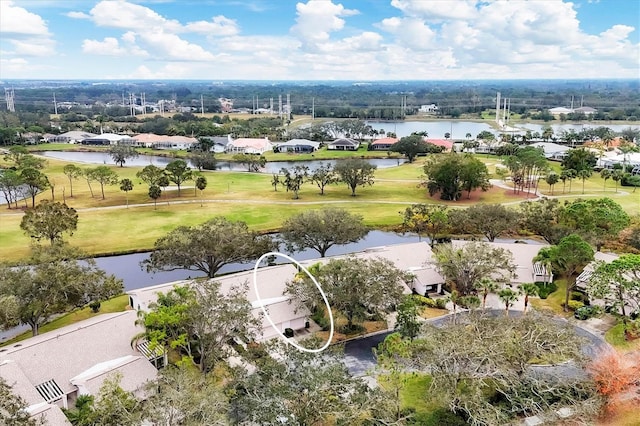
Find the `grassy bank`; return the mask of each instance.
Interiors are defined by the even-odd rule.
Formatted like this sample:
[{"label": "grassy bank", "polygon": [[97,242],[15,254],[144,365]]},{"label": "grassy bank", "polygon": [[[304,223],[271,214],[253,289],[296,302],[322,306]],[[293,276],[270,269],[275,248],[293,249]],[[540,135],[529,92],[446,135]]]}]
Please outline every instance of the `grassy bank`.
[{"label": "grassy bank", "polygon": [[[103,314],[125,311],[128,306],[129,300],[128,296],[124,294],[101,303],[100,311],[96,314],[88,307],[82,308],[63,315],[41,326],[39,330],[41,334],[50,331]],[[32,331],[27,331],[19,335],[14,338],[1,343],[0,346],[6,346],[32,337]]]}]

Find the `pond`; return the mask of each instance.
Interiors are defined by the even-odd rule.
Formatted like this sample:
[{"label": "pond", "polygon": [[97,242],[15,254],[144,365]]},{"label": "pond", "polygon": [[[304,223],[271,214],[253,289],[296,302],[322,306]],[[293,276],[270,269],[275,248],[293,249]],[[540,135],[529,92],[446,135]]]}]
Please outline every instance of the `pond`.
[{"label": "pond", "polygon": [[[110,154],[103,152],[83,152],[61,151],[45,151],[40,154],[46,157],[72,162],[90,164],[114,164]],[[313,170],[323,163],[335,164],[336,160],[313,160],[309,161],[280,161],[268,162],[261,172],[266,173],[278,173],[283,167],[288,168],[298,165],[304,165]],[[141,155],[136,158],[127,160],[124,166],[140,166],[153,165],[163,168],[176,158],[169,157],[146,155]],[[403,163],[405,159],[382,158],[384,159],[367,159],[368,162],[375,165],[379,168],[385,168],[397,166]],[[217,170],[230,171],[246,171],[246,168],[240,164],[227,161],[218,161],[217,166]],[[194,166],[188,161],[187,161],[192,168]]]}]

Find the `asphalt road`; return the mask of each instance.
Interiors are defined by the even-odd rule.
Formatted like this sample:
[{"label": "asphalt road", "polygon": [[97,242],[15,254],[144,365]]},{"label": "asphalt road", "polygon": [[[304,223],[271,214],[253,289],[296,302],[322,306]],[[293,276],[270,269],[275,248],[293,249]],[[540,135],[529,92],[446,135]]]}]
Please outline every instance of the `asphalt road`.
[{"label": "asphalt road", "polygon": [[[352,340],[345,343],[344,354],[344,362],[351,374],[355,376],[359,376],[366,375],[375,368],[376,362],[373,352],[373,348],[377,347],[391,332],[386,332],[374,335]],[[584,338],[585,342],[582,348],[583,353],[587,356],[592,358],[602,349],[608,347],[608,344],[600,337],[578,326],[574,326],[577,335]],[[563,365],[539,367],[557,375],[566,375],[572,377],[582,374],[583,371],[570,362]],[[452,320],[452,315],[449,315],[428,320],[427,322],[436,326],[441,326]],[[492,310],[486,312],[493,316],[504,315],[504,311],[500,310]],[[510,316],[516,317],[523,314],[519,311],[510,311]],[[555,321],[561,324],[567,324],[566,320],[559,318],[554,318]],[[464,312],[456,314],[459,316],[467,314]]]}]

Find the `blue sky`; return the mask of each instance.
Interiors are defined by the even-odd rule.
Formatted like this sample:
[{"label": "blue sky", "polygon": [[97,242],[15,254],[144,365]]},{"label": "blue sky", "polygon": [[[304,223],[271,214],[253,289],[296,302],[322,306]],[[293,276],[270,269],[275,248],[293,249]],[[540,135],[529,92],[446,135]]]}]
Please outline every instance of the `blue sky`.
[{"label": "blue sky", "polygon": [[640,2],[636,0],[420,0],[105,0],[0,0],[0,80],[19,78],[48,79],[133,79],[264,80],[416,80],[555,78],[640,78]]}]

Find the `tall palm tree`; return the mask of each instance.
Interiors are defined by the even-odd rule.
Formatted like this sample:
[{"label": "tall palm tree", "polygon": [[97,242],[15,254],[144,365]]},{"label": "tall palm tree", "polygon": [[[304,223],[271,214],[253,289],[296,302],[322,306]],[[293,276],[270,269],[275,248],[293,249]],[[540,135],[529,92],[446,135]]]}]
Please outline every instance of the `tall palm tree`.
[{"label": "tall palm tree", "polygon": [[528,304],[530,295],[531,296],[537,296],[539,292],[539,290],[538,286],[533,283],[525,283],[520,286],[520,294],[524,295],[525,296],[524,303],[524,312],[526,315]]},{"label": "tall palm tree", "polygon": [[582,169],[577,172],[577,177],[581,178],[583,183],[582,188],[582,194],[586,193],[585,192],[585,183],[586,179],[591,177],[593,172],[591,169]]},{"label": "tall palm tree", "polygon": [[606,191],[606,181],[610,178],[612,177],[612,171],[609,169],[604,168],[600,173],[600,175],[604,182],[603,187],[603,191]]},{"label": "tall palm tree", "polygon": [[505,288],[498,293],[500,299],[505,305],[505,315],[509,317],[509,309],[518,299],[518,293],[513,290],[509,288]]},{"label": "tall palm tree", "polygon": [[486,277],[481,279],[477,282],[475,286],[476,290],[480,291],[482,295],[482,309],[484,310],[486,306],[486,302],[487,296],[491,293],[495,293],[498,288],[498,284],[494,281]]}]

